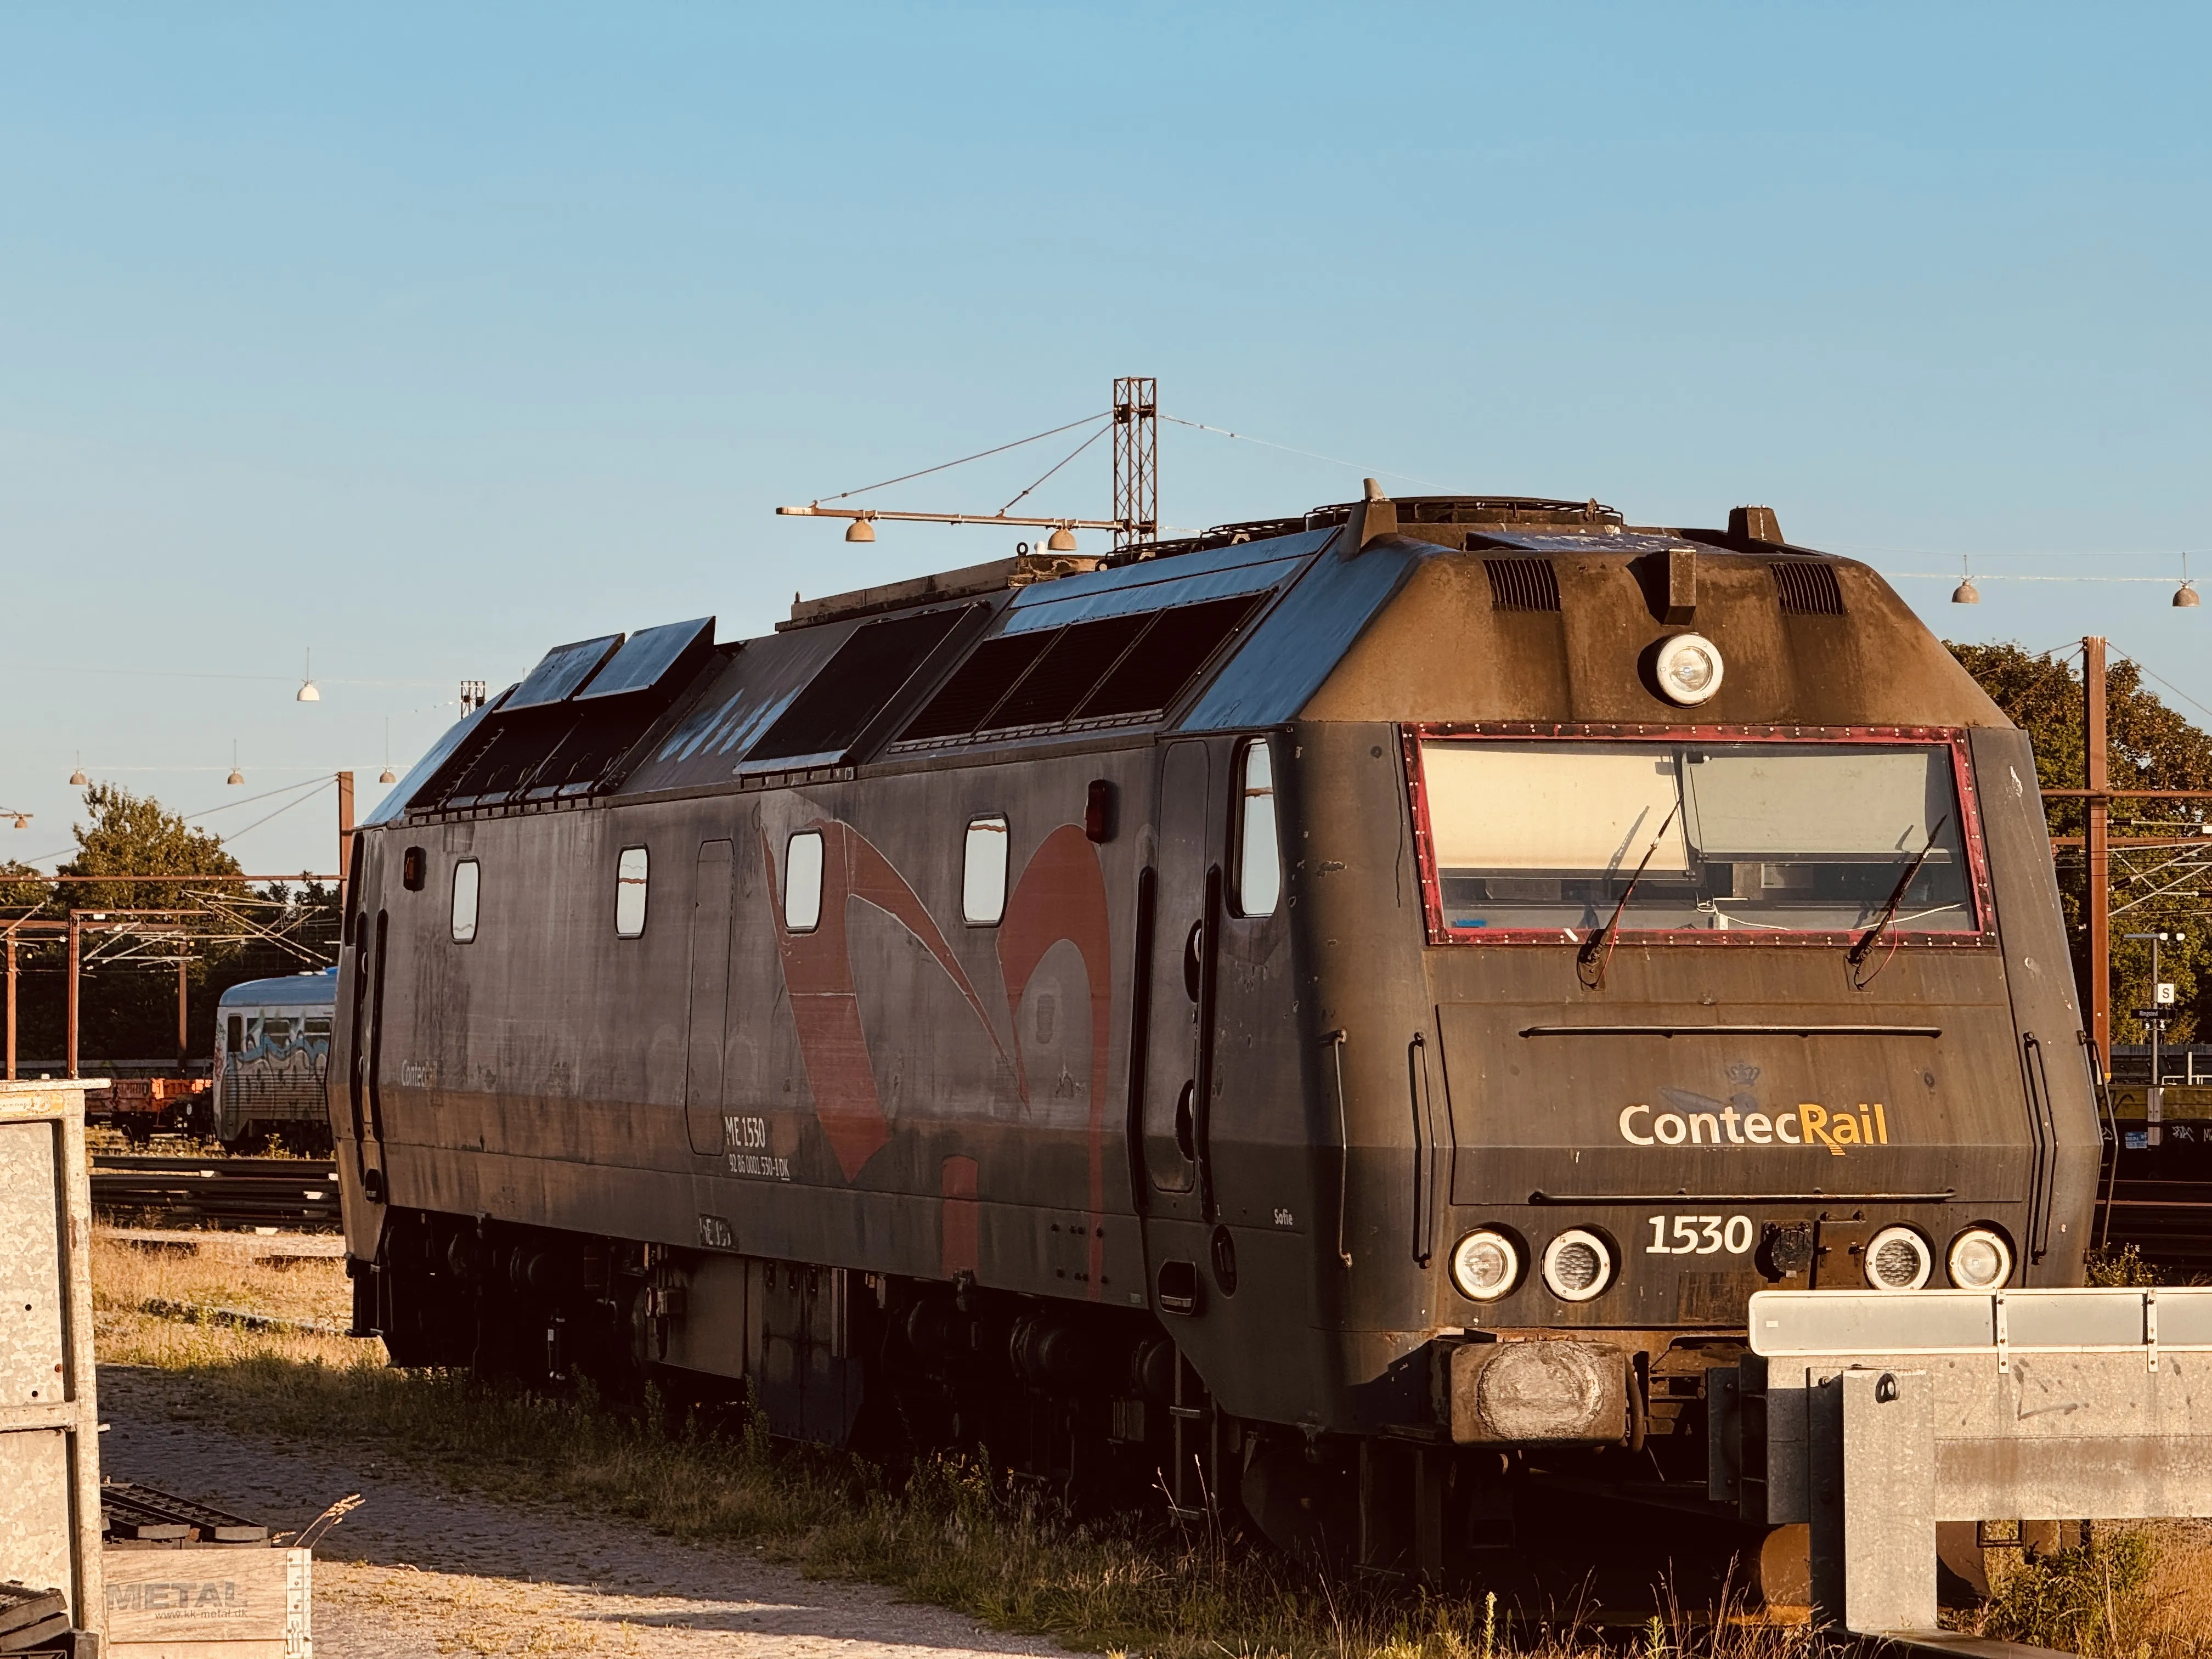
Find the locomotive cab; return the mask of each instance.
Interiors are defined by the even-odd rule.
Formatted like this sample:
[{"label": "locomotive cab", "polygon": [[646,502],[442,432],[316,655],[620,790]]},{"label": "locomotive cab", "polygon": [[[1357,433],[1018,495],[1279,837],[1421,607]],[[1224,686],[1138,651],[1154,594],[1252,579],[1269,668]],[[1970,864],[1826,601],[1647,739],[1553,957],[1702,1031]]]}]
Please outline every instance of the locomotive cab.
[{"label": "locomotive cab", "polygon": [[[1706,1373],[1735,1363],[1748,1296],[1759,1289],[2079,1284],[2100,1149],[2093,1087],[2028,744],[1873,571],[1741,535],[1636,532],[1617,526],[1519,536],[1494,524],[1473,529],[1464,553],[1426,558],[1341,662],[1295,726],[1306,856],[1293,876],[1321,1027],[1345,1033],[1330,1058],[1389,1152],[1352,1134],[1355,1226],[1345,1308],[1347,1350],[1372,1340],[1376,1409],[1401,1418],[1427,1381],[1440,1426],[1459,1444],[1649,1445],[1683,1482],[1704,1482]],[[1431,1348],[1427,1378],[1382,1364],[1413,1332]],[[1363,1254],[1394,1263],[1395,1282],[1358,1272]]]}]

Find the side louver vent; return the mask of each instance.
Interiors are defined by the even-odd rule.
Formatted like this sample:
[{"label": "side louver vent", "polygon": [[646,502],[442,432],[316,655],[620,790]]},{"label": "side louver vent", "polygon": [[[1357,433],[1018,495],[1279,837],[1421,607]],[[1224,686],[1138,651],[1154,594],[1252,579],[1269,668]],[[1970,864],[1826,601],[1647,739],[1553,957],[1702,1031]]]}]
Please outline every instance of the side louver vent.
[{"label": "side louver vent", "polygon": [[1790,561],[1770,565],[1778,594],[1781,610],[1786,613],[1841,616],[1845,611],[1834,568],[1823,562]]},{"label": "side louver vent", "polygon": [[1009,732],[1034,732],[1096,722],[1139,721],[1162,716],[1257,610],[1263,596],[1242,595],[1157,611],[1086,621],[988,641],[976,649],[901,734],[901,743],[947,740]]},{"label": "side louver vent", "polygon": [[843,755],[907,687],[931,655],[975,608],[962,607],[866,622],[846,640],[775,722],[746,753],[744,763]]},{"label": "side louver vent", "polygon": [[605,793],[617,785],[628,754],[713,655],[714,620],[709,617],[644,630],[630,636],[611,635],[553,648],[522,683],[457,730],[465,733],[407,799],[409,811],[480,809],[572,800]]},{"label": "side louver vent", "polygon": [[1485,558],[1484,563],[1492,592],[1494,611],[1559,611],[1561,608],[1555,569],[1549,558]]}]

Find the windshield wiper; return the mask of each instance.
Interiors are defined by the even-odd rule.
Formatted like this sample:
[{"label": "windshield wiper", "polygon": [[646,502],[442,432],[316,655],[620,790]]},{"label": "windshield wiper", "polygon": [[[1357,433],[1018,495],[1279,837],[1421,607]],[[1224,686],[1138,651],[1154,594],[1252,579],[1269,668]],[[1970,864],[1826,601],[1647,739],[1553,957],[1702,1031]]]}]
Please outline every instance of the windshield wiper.
[{"label": "windshield wiper", "polygon": [[[1577,975],[1587,990],[1601,988],[1610,953],[1607,943],[1613,935],[1622,915],[1645,871],[1680,810],[1681,800],[1678,798],[1645,852],[1607,922],[1589,936],[1577,954]],[[1595,976],[1586,971],[1593,962],[1599,963]],[[1599,961],[1600,949],[1605,948],[1606,961]]]},{"label": "windshield wiper", "polygon": [[1948,822],[1948,813],[1931,828],[1923,848],[1913,857],[1900,877],[1877,920],[1847,952],[1847,961],[1854,969],[1862,966],[1895,916],[1910,886],[1935,848],[1937,837]]}]

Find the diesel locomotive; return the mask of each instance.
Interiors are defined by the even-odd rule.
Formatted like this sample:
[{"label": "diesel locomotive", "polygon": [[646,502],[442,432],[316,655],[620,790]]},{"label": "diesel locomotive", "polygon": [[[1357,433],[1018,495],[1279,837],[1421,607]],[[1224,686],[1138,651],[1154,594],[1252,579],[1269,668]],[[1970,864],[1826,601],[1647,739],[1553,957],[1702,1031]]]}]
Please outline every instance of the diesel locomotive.
[{"label": "diesel locomotive", "polygon": [[1087,559],[1033,555],[798,604],[769,636],[718,643],[711,617],[564,645],[440,741],[355,836],[329,1075],[358,1328],[382,1334],[395,1364],[638,1380],[747,1400],[780,1437],[983,1447],[1002,1470],[1196,1513],[1239,1506],[1271,1538],[1431,1571],[1509,1527],[1517,1492],[1549,1481],[1710,1513],[1707,1379],[1741,1358],[1755,1290],[2080,1284],[2101,1152],[2099,1112],[2029,744],[1872,568],[1785,542],[1768,508],[1735,508],[1723,528],[1636,527],[1601,503],[1466,495],[1389,500],[1370,483],[1365,500]]}]

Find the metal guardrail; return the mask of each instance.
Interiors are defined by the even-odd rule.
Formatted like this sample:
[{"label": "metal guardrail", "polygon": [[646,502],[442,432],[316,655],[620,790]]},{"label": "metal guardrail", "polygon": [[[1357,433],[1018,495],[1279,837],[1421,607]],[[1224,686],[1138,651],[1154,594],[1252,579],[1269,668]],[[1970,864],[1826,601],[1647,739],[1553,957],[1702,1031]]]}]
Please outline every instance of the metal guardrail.
[{"label": "metal guardrail", "polygon": [[333,1164],[321,1160],[289,1158],[184,1158],[119,1155],[94,1157],[90,1178],[92,1206],[104,1214],[160,1215],[172,1223],[295,1228],[337,1226],[341,1219],[337,1173]]},{"label": "metal guardrail", "polygon": [[1936,1523],[1944,1521],[2126,1519],[2212,1516],[2212,1288],[2159,1287],[1908,1292],[1765,1291],[1749,1301],[1752,1349],[1716,1415],[1741,1461],[1715,1458],[1712,1497],[1739,1499],[1742,1514],[1770,1524],[1810,1523],[1814,1601],[1824,1616],[1847,1630],[1929,1650],[1966,1651],[1960,1640],[1936,1631]]}]

